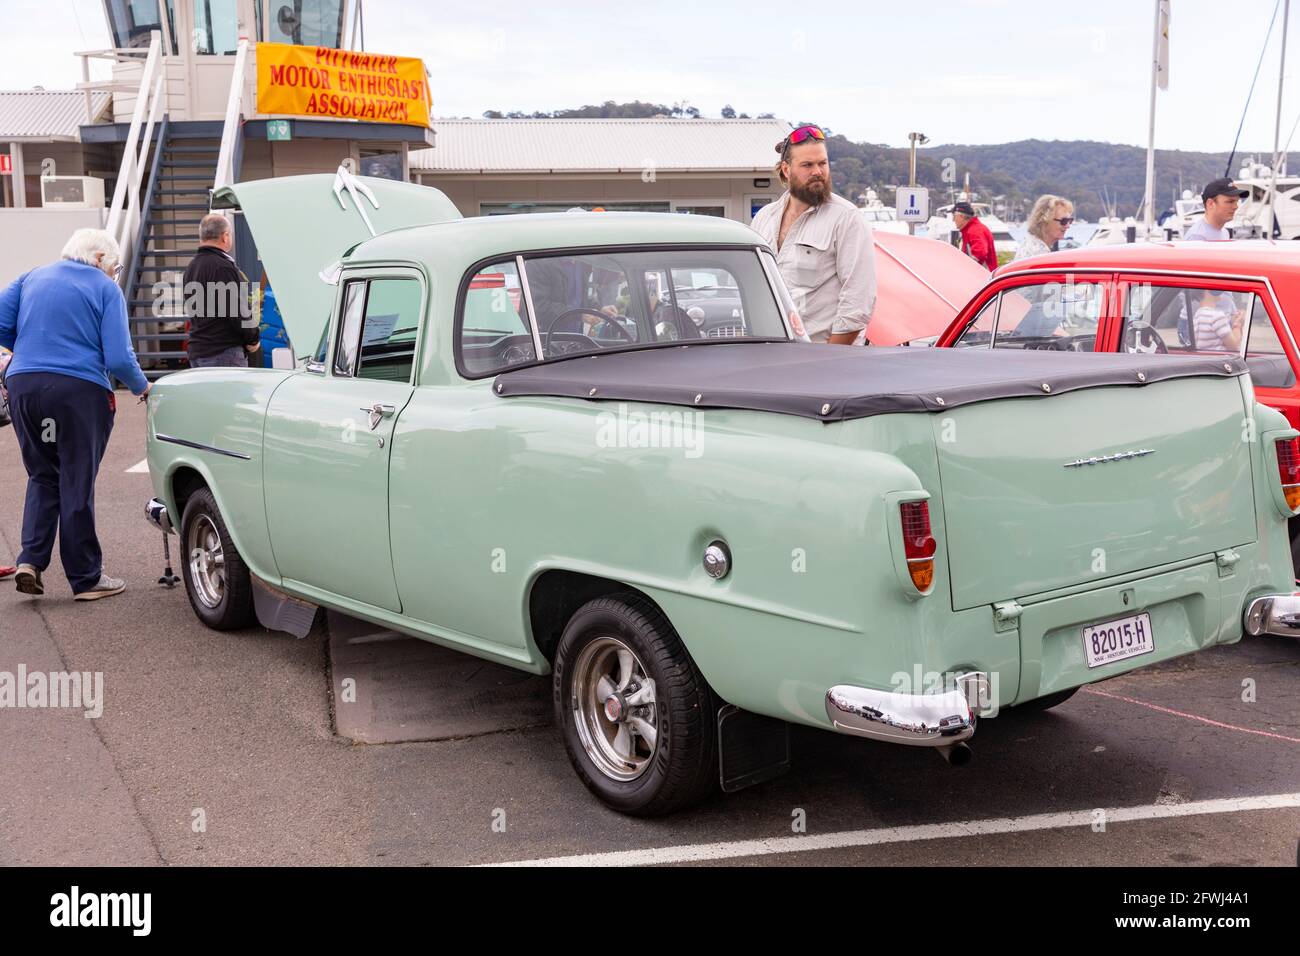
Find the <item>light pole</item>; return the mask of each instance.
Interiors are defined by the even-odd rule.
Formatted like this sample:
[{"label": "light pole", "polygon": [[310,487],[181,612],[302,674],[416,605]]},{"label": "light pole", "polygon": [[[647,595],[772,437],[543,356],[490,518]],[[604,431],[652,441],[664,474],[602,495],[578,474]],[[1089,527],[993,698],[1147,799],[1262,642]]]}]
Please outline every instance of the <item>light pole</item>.
[{"label": "light pole", "polygon": [[[909,187],[917,186],[916,175],[916,152],[918,145],[922,146],[930,142],[925,134],[917,132],[910,132],[908,136],[910,143],[909,176]],[[916,223],[908,222],[909,235],[914,235]]]}]

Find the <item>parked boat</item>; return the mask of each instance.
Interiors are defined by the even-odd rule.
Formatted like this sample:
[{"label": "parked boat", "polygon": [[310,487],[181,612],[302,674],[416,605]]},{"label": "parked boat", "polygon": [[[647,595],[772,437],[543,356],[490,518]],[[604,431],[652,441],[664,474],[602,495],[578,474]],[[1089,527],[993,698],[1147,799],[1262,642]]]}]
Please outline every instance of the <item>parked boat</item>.
[{"label": "parked boat", "polygon": [[898,221],[895,208],[884,205],[874,189],[868,189],[860,201],[860,207],[863,219],[876,232],[883,232],[905,234],[909,232],[907,224]]}]

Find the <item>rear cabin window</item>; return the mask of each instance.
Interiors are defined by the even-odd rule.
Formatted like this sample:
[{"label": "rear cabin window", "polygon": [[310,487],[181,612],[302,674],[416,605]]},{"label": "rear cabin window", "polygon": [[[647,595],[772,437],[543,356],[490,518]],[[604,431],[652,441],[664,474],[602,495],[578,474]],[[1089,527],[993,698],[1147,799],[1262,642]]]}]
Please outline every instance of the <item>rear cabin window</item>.
[{"label": "rear cabin window", "polygon": [[602,351],[711,339],[789,339],[781,312],[757,254],[751,250],[708,249],[671,251],[614,250],[526,257],[521,278],[514,258],[479,267],[464,285],[457,343],[462,371],[472,378],[539,361],[536,346],[540,341],[542,362]]}]

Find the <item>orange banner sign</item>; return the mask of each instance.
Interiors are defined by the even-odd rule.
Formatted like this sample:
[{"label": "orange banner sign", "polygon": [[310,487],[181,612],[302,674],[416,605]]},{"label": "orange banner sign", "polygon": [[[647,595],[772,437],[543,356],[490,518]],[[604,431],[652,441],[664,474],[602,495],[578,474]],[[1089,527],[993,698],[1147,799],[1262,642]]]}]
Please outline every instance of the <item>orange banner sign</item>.
[{"label": "orange banner sign", "polygon": [[257,111],[264,114],[283,114],[429,126],[429,90],[422,60],[321,47],[257,42]]}]

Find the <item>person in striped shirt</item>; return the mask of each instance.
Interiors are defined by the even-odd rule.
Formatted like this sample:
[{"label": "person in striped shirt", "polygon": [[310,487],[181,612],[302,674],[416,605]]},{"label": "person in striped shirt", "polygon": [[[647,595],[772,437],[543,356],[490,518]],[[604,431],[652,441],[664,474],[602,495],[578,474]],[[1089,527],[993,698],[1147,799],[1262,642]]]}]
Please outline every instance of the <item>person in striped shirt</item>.
[{"label": "person in striped shirt", "polygon": [[1194,344],[1196,351],[1240,351],[1245,312],[1237,308],[1231,295],[1205,289],[1202,293],[1193,318]]}]

